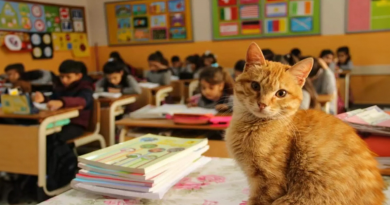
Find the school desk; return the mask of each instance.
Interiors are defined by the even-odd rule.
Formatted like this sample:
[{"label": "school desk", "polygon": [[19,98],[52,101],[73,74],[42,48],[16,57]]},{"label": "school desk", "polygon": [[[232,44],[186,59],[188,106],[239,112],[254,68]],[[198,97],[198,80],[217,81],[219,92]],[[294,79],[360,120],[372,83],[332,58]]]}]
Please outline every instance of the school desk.
[{"label": "school desk", "polygon": [[[234,160],[232,159],[212,158],[212,160],[204,166],[193,172],[171,188],[165,195],[163,199],[159,200],[131,199],[117,199],[78,191],[73,189],[67,192],[41,203],[41,205],[63,205],[74,204],[105,205],[146,204],[177,205],[177,204],[184,205],[246,205],[249,197],[249,186],[246,177]],[[386,204],[390,203],[390,189],[389,184],[386,184],[386,188],[384,190],[387,200]],[[383,178],[388,182],[390,179],[388,176]]]},{"label": "school desk", "polygon": [[171,86],[173,87],[173,92],[172,90],[171,96],[175,99],[179,99],[181,105],[182,104],[186,102],[184,101],[190,97],[189,91],[190,93],[190,87],[191,83],[196,82],[199,80],[197,79],[189,79],[187,80],[176,80],[171,82]]},{"label": "school desk", "polygon": [[116,125],[120,125],[125,127],[126,128],[137,128],[141,127],[152,128],[166,128],[173,129],[202,130],[218,130],[222,131],[226,129],[229,125],[212,125],[208,124],[204,125],[195,125],[179,124],[175,124],[172,120],[164,119],[135,119],[125,118],[127,119],[123,119],[116,122]]},{"label": "school desk", "polygon": [[318,103],[321,105],[322,110],[329,114],[330,112],[330,102],[337,96],[333,95],[318,95],[317,98]]},{"label": "school desk", "polygon": [[342,97],[343,96],[344,98],[345,108],[347,109],[349,108],[350,86],[350,81],[351,71],[345,70],[338,74],[342,77],[339,77],[337,80],[338,87],[340,91]]},{"label": "school desk", "polygon": [[114,99],[112,98],[99,98],[99,101],[102,107],[101,110],[101,124],[100,133],[105,139],[107,145],[110,146],[115,144],[115,117],[124,113],[124,109],[122,109],[122,106],[128,105],[135,102],[138,95],[124,95],[119,98]]},{"label": "school desk", "polygon": [[167,86],[161,86],[154,88],[148,88],[142,87],[142,92],[137,99],[132,109],[133,111],[141,108],[149,104],[159,106],[161,105],[161,102],[163,102],[165,98],[173,89],[173,87],[169,85],[165,85]]},{"label": "school desk", "polygon": [[27,119],[36,121],[40,124],[30,126],[12,125],[0,125],[1,134],[0,141],[0,171],[21,174],[35,175],[38,176],[38,186],[43,188],[44,192],[48,195],[52,196],[66,191],[70,187],[65,187],[52,191],[48,191],[46,187],[46,136],[57,132],[61,131],[61,127],[54,127],[50,129],[47,129],[48,125],[59,121],[76,117],[79,115],[78,108],[73,108],[61,109],[57,111],[42,111],[36,114],[28,115],[5,114],[0,107],[0,118]]}]

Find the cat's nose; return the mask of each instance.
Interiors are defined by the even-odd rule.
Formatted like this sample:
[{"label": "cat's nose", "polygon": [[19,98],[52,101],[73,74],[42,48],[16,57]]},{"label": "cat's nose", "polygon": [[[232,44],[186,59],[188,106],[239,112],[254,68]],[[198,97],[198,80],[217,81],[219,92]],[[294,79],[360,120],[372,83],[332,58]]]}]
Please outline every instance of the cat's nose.
[{"label": "cat's nose", "polygon": [[267,105],[263,103],[258,103],[258,105],[261,112]]}]

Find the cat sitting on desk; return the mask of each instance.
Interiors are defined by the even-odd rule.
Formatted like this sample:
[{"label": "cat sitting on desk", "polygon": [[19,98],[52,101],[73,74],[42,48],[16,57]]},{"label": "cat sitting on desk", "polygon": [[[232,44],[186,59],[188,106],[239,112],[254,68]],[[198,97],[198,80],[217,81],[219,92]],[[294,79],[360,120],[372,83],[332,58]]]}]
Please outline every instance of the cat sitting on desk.
[{"label": "cat sitting on desk", "polygon": [[250,194],[249,205],[362,205],[381,205],[384,200],[383,188],[384,184],[373,155],[362,140],[351,127],[332,116],[319,111],[311,110],[298,110],[302,99],[302,87],[312,67],[313,59],[309,58],[301,61],[292,67],[274,62],[266,61],[260,49],[256,43],[252,43],[247,52],[246,66],[244,71],[236,80],[233,118],[227,131],[226,138],[229,150],[247,176],[250,187]]}]

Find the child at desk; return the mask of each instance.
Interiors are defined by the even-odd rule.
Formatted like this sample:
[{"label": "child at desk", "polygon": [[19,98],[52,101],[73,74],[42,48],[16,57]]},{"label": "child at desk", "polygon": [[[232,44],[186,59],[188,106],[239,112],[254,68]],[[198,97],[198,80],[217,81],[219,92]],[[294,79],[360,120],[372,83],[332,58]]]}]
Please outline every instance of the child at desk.
[{"label": "child at desk", "polygon": [[234,67],[234,70],[233,79],[236,79],[238,76],[239,75],[242,73],[243,73],[244,69],[246,63],[245,60],[240,60],[238,61],[237,61]]},{"label": "child at desk", "polygon": [[321,51],[320,56],[320,57],[327,65],[332,71],[334,74],[336,71],[336,64],[334,60],[335,60],[334,57],[334,52],[332,50],[328,49],[325,49]]},{"label": "child at desk", "polygon": [[[309,78],[313,85],[318,95],[333,95],[335,94],[337,90],[336,81],[334,74],[327,65],[321,58],[318,59],[314,58],[313,67],[309,75]],[[336,97],[330,103],[330,114],[337,114],[335,108],[337,101]]]},{"label": "child at desk", "polygon": [[196,106],[206,108],[214,108],[220,111],[224,111],[231,110],[233,105],[233,80],[227,72],[223,71],[223,67],[207,67],[200,73],[199,82],[201,94],[193,96],[190,100],[189,106]]},{"label": "child at desk", "polygon": [[121,63],[113,61],[111,62],[107,62],[104,66],[103,71],[105,75],[105,77],[99,80],[96,84],[96,92],[108,92],[113,93],[134,94],[139,94],[141,93],[141,89],[138,84],[136,80],[130,75],[126,75],[124,70],[124,66]]},{"label": "child at desk", "polygon": [[24,81],[29,82],[35,84],[49,84],[53,83],[53,78],[54,80],[55,76],[52,72],[46,70],[38,69],[39,70],[25,71],[24,65],[20,63],[16,63],[18,64],[11,64],[7,66],[6,65],[5,72],[7,75],[7,81],[13,84],[17,83],[19,81]]},{"label": "child at desk", "polygon": [[45,99],[42,93],[36,91],[33,101],[39,103],[47,102],[47,108],[53,111],[63,108],[75,107],[79,107],[83,108],[79,112],[79,117],[71,119],[71,123],[63,127],[60,133],[58,133],[59,139],[64,142],[82,136],[82,135],[88,126],[93,108],[93,85],[91,82],[83,80],[82,68],[78,62],[71,60],[66,60],[59,66],[60,78],[60,83],[55,86],[53,94],[49,99]]},{"label": "child at desk", "polygon": [[155,83],[161,85],[169,85],[171,80],[171,73],[169,70],[168,66],[168,62],[164,57],[162,53],[158,51],[155,52],[150,55],[149,54],[148,61],[150,70],[146,75],[147,81],[153,83]]},{"label": "child at desk", "polygon": [[337,65],[341,71],[347,70],[351,70],[353,68],[353,64],[351,60],[351,56],[348,47],[345,46],[343,47],[338,48],[337,53],[338,62]]},{"label": "child at desk", "polygon": [[180,76],[179,75],[181,72],[183,65],[183,64],[180,59],[179,56],[173,56],[171,59],[171,71],[172,75],[176,76]]}]

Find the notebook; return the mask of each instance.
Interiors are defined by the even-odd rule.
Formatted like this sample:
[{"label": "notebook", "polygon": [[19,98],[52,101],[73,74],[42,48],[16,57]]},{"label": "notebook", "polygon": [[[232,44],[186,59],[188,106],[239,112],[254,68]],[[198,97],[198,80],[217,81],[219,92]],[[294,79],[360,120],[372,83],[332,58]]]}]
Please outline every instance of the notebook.
[{"label": "notebook", "polygon": [[144,136],[106,148],[99,150],[93,152],[79,157],[79,162],[107,169],[137,173],[147,175],[160,168],[168,164],[187,156],[188,155],[203,147],[207,146],[208,140],[206,139],[187,139],[171,137],[166,137],[149,134]]},{"label": "notebook", "polygon": [[4,113],[15,114],[22,114],[26,115],[36,113],[38,112],[38,110],[32,106],[32,102],[29,95],[28,94],[20,95],[12,95],[5,94],[1,95],[2,108]]}]

